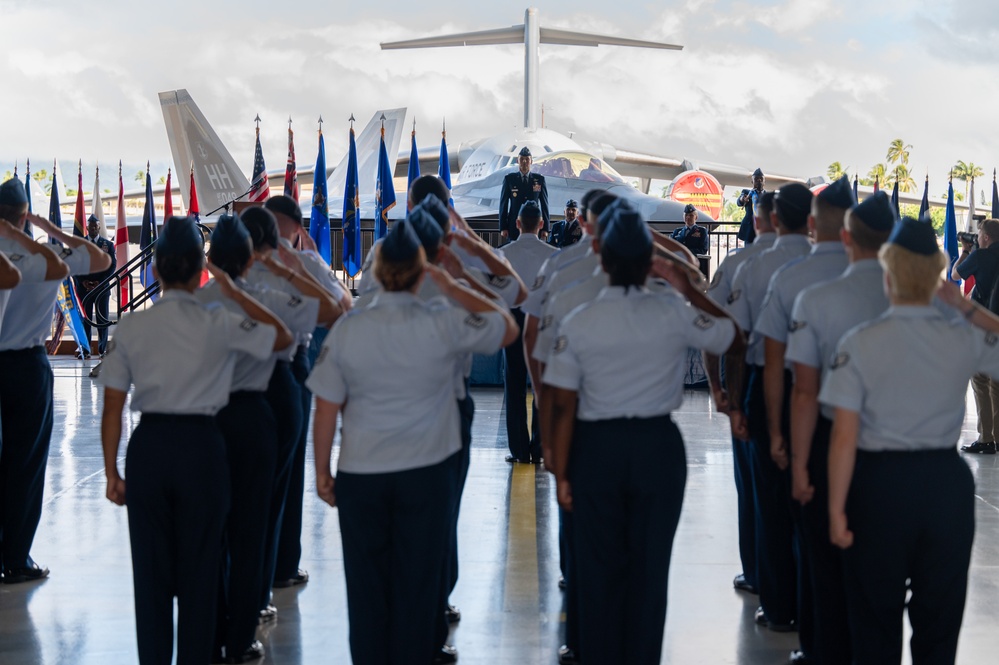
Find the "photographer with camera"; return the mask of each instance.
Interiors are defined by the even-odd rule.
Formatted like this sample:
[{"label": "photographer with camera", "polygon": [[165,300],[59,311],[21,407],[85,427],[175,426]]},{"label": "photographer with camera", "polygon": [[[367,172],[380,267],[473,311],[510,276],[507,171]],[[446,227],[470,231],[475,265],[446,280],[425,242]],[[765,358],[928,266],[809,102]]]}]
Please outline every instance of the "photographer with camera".
[{"label": "photographer with camera", "polygon": [[[954,265],[951,275],[953,280],[975,278],[975,285],[970,298],[987,309],[996,300],[993,295],[999,272],[999,220],[989,219],[981,223],[976,239],[971,233],[958,234],[962,244],[962,253]],[[984,374],[976,374],[971,380],[977,408],[979,438],[973,444],[962,446],[962,450],[969,453],[996,454],[996,441],[999,436],[999,383]]]}]

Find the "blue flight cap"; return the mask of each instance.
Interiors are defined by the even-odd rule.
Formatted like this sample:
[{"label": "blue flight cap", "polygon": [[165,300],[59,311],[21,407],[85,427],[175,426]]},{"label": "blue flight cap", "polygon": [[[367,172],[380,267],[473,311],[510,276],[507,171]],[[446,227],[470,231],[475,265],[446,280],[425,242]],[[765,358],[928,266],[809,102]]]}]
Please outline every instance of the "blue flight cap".
[{"label": "blue flight cap", "polygon": [[270,196],[263,206],[274,213],[280,213],[291,219],[301,225],[303,223],[302,216],[301,207],[293,198],[283,195]]},{"label": "blue flight cap", "polygon": [[817,195],[819,199],[827,203],[832,206],[846,210],[851,208],[857,204],[856,198],[854,197],[852,185],[846,175],[827,186]]},{"label": "blue flight cap", "polygon": [[580,207],[579,206],[576,200],[572,199],[568,199],[566,202],[564,207],[567,209],[570,208],[574,208],[578,209]]},{"label": "blue flight cap", "polygon": [[697,208],[692,204],[689,203],[685,205],[684,210],[684,214],[692,213],[696,213],[697,212]]},{"label": "blue flight cap", "polygon": [[891,203],[889,196],[883,191],[879,191],[871,196],[867,197],[860,203],[852,207],[852,211],[865,225],[874,231],[883,232],[891,230],[898,221],[894,207]]},{"label": "blue flight cap", "polygon": [[163,226],[155,247],[156,256],[167,256],[182,255],[197,251],[203,250],[204,247],[202,233],[191,218],[175,216],[168,219]]},{"label": "blue flight cap", "polygon": [[774,205],[784,226],[790,230],[797,230],[806,225],[811,209],[812,192],[805,186],[798,183],[791,183],[780,188],[774,198]]},{"label": "blue flight cap", "polygon": [[622,206],[616,206],[607,210],[601,217],[602,223],[606,214],[610,212],[605,228],[601,237],[601,246],[619,256],[629,259],[635,259],[649,254],[652,250],[653,240],[647,224],[638,213]]},{"label": "blue flight cap", "polygon": [[390,262],[401,262],[410,260],[417,254],[421,243],[420,239],[415,232],[410,217],[395,222],[390,230],[381,242],[381,257]]},{"label": "blue flight cap", "polygon": [[441,243],[443,238],[443,232],[433,216],[421,204],[415,207],[408,214],[406,219],[413,232],[415,233],[428,255],[435,251]]},{"label": "blue flight cap", "polygon": [[524,156],[531,157],[532,155],[531,151],[530,151],[529,147],[525,146],[519,151],[519,156]]},{"label": "blue flight cap", "polygon": [[90,221],[91,222],[99,222],[99,220],[95,215],[91,214],[88,218],[87,222],[89,226]]},{"label": "blue flight cap", "polygon": [[542,212],[537,202],[533,200],[528,200],[520,208],[518,216],[523,219],[537,220],[542,217]]},{"label": "blue flight cap", "polygon": [[17,178],[12,178],[0,184],[0,205],[4,205],[13,207],[25,205],[28,203],[26,192],[23,183]]},{"label": "blue flight cap", "polygon": [[249,245],[252,252],[252,240],[248,230],[238,217],[229,214],[225,214],[219,217],[211,237],[212,246],[221,252],[228,253],[232,247],[239,245]]},{"label": "blue flight cap", "polygon": [[764,174],[760,168],[756,168],[752,175],[752,178],[763,177],[765,177]]},{"label": "blue flight cap", "polygon": [[939,251],[936,233],[928,216],[920,220],[905,216],[895,227],[887,241],[890,244],[895,244],[920,255],[931,256]]},{"label": "blue flight cap", "polygon": [[450,230],[451,226],[450,214],[446,205],[434,194],[427,194],[423,199],[414,209],[421,208],[433,218],[441,230],[442,234],[446,234]]}]

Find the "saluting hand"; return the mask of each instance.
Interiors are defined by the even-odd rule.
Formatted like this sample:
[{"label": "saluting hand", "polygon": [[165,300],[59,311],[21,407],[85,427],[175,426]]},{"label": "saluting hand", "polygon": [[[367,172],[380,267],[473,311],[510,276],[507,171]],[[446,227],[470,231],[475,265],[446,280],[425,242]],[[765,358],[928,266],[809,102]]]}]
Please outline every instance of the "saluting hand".
[{"label": "saluting hand", "polygon": [[323,501],[332,507],[336,507],[335,483],[335,479],[331,474],[327,473],[325,474],[317,474],[317,494]]},{"label": "saluting hand", "polygon": [[121,506],[125,504],[126,488],[125,480],[121,476],[116,473],[113,477],[109,477],[107,481],[106,498],[116,505]]},{"label": "saluting hand", "polygon": [[[300,273],[305,271],[305,265],[301,258],[298,254],[279,243],[277,251],[281,261],[287,268]],[[273,255],[269,253],[268,258],[269,262],[265,259],[265,265],[270,269],[272,264],[278,265],[273,259]]]},{"label": "saluting hand", "polygon": [[847,527],[847,518],[843,511],[838,513],[830,514],[830,539],[833,544],[842,549],[847,549],[852,546],[854,539],[854,534]]},{"label": "saluting hand", "polygon": [[433,268],[440,273],[442,277],[448,278],[448,283],[443,282],[432,272],[427,269],[427,275],[443,290],[451,286],[451,278],[460,278],[463,274],[464,267],[459,257],[447,245],[441,245],[439,252],[439,256],[440,268],[431,264],[426,265],[426,269]]},{"label": "saluting hand", "polygon": [[239,289],[227,273],[209,261],[206,266],[208,271],[216,281],[220,288],[224,296],[229,298],[234,299]]},{"label": "saluting hand", "polygon": [[959,309],[965,299],[959,287],[948,279],[942,279],[937,291],[937,295],[941,301],[951,307]]}]

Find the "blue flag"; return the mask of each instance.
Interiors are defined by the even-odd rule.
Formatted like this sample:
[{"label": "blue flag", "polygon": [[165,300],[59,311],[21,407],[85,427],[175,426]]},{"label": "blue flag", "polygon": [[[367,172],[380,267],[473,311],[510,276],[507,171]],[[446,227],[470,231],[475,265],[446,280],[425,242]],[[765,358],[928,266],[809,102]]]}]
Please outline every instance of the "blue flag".
[{"label": "blue flag", "polygon": [[[26,166],[25,181],[25,188],[28,201],[28,211],[29,213],[33,212],[32,206],[31,195],[30,161],[29,160]],[[26,235],[33,238],[33,234],[31,228],[31,223],[26,218],[23,230]]]},{"label": "blue flag", "polygon": [[[439,160],[438,175],[444,182],[450,192],[452,187],[451,182],[451,177],[447,146],[446,141],[446,131],[442,130],[442,137]],[[453,198],[449,194],[449,204],[453,207],[454,203]]]},{"label": "blue flag", "polygon": [[891,198],[891,202],[896,214],[896,218],[900,219],[901,217],[899,199],[899,187],[897,177],[893,187]]},{"label": "blue flag", "polygon": [[313,197],[310,220],[310,237],[315,243],[319,254],[327,264],[330,264],[332,254],[331,247],[326,164],[325,155],[324,139],[320,128],[319,137],[319,146],[314,175]]},{"label": "blue flag", "polygon": [[920,206],[918,218],[922,219],[924,215],[928,214],[930,208],[928,200],[928,175],[925,181],[923,195]]},{"label": "blue flag", "polygon": [[996,177],[996,171],[994,170],[991,211],[991,218],[995,219],[999,219],[999,186],[997,186]]},{"label": "blue flag", "polygon": [[944,227],[944,251],[949,256],[949,261],[946,273],[949,279],[951,274],[953,265],[959,256],[958,250],[957,231],[953,184],[949,181],[948,190],[948,194]]},{"label": "blue flag", "polygon": [[387,216],[390,209],[396,205],[396,198],[392,176],[392,170],[390,166],[385,143],[384,128],[382,128],[379,155],[378,169],[376,183],[375,235],[375,240],[383,238],[387,232]]},{"label": "blue flag", "polygon": [[858,192],[858,188],[859,184],[857,175],[855,175],[853,183],[853,187],[854,199],[855,201],[859,201]]},{"label": "blue flag", "polygon": [[408,170],[407,192],[411,189],[414,181],[421,176],[420,169],[418,151],[415,136],[415,125],[411,137],[411,151]]},{"label": "blue flag", "polygon": [[[144,250],[151,245],[154,245],[157,239],[157,230],[155,214],[155,206],[153,197],[151,177],[148,162],[147,164],[145,190],[145,198],[142,221],[140,229],[140,250]],[[140,272],[140,283],[148,290],[156,281],[152,273],[153,260],[149,259],[143,262],[143,266]]]},{"label": "blue flag", "polygon": [[355,135],[351,126],[349,137],[349,147],[347,171],[344,193],[342,218],[343,230],[343,260],[344,270],[348,277],[354,278],[361,272],[363,257],[362,257],[359,209],[358,172]]},{"label": "blue flag", "polygon": [[[62,283],[57,293],[56,306],[56,316],[66,323],[72,335],[83,353],[90,354],[89,340],[86,335],[72,277],[67,277]],[[57,228],[62,229],[61,210],[59,200],[59,188],[56,182],[56,170],[54,166],[52,188],[48,218]],[[61,325],[57,321],[56,328],[58,334],[53,336],[54,347],[58,347],[59,338],[61,338]],[[58,240],[50,239],[50,244],[63,245]]]}]

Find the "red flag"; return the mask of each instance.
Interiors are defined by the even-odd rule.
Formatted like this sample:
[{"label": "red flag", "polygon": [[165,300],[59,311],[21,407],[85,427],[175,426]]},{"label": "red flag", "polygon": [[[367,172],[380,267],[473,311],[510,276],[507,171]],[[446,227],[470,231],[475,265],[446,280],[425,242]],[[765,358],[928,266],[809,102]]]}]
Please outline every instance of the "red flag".
[{"label": "red flag", "polygon": [[171,169],[168,167],[168,175],[166,181],[164,196],[164,222],[174,215],[172,197],[172,178]]},{"label": "red flag", "polygon": [[87,237],[84,197],[82,179],[82,160],[80,160],[78,174],[78,186],[74,217],[74,235],[81,237]]},{"label": "red flag", "polygon": [[[128,262],[128,235],[125,209],[121,162],[119,162],[119,187],[116,218],[115,245],[116,261],[119,268],[124,267]],[[121,304],[123,308],[130,302],[130,277],[123,276],[120,280]]]},{"label": "red flag", "polygon": [[875,194],[879,192],[880,188],[879,178],[876,174],[873,187],[873,191]]},{"label": "red flag", "polygon": [[288,157],[285,176],[283,194],[294,199],[297,203],[299,199],[299,186],[297,180],[297,172],[294,145],[293,132],[291,126],[291,120],[289,117],[288,140]]},{"label": "red flag", "polygon": [[190,174],[190,202],[187,215],[193,218],[196,222],[200,221],[200,213],[196,188],[194,174],[194,167],[192,162]]},{"label": "red flag", "polygon": [[265,201],[270,195],[268,179],[259,138],[259,115],[255,120],[258,124],[256,130],[256,137],[254,163],[251,180],[252,186],[249,193],[249,200],[252,202],[260,202]]}]

